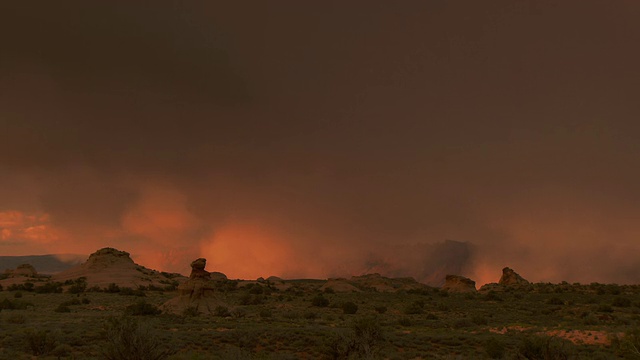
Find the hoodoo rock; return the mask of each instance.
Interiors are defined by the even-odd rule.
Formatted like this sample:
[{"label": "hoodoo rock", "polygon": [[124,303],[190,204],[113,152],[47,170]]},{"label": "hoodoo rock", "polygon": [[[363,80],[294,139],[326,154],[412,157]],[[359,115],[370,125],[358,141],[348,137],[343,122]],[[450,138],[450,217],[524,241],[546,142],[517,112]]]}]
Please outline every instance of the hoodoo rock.
[{"label": "hoodoo rock", "polygon": [[509,267],[505,267],[502,271],[503,272],[499,282],[500,285],[527,285],[531,283],[525,279]]},{"label": "hoodoo rock", "polygon": [[476,292],[475,281],[465,277],[457,275],[446,275],[445,282],[441,289],[445,290],[452,293],[461,293]]},{"label": "hoodoo rock", "polygon": [[[205,270],[206,264],[206,259],[200,258],[193,261],[191,264],[192,271],[187,281],[178,286],[178,296],[168,301],[162,306],[164,311],[172,313],[181,314],[188,308],[192,308],[199,313],[212,314],[217,306],[223,305],[223,301],[217,296],[216,289],[217,282],[226,279],[225,275],[221,273],[211,273]],[[214,281],[212,278],[212,274],[216,275]]]}]

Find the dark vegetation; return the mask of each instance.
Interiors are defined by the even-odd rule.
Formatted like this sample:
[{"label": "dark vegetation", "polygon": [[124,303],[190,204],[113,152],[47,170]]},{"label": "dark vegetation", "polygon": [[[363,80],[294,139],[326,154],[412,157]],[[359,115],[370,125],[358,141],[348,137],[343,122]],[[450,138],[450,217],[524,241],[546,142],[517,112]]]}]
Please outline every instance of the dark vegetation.
[{"label": "dark vegetation", "polygon": [[103,289],[90,289],[83,278],[65,283],[37,282],[27,285],[6,287],[0,294],[0,359],[168,359],[540,359],[640,359],[640,286],[560,284],[534,284],[520,288],[506,288],[488,292],[465,294],[446,293],[435,288],[387,293],[370,290],[360,293],[345,293],[321,290],[322,282],[299,280],[287,282],[287,289],[264,283],[220,282],[217,295],[223,304],[212,309],[212,314],[202,314],[195,307],[187,308],[178,315],[161,312],[161,305],[177,293],[149,289],[108,286]]}]

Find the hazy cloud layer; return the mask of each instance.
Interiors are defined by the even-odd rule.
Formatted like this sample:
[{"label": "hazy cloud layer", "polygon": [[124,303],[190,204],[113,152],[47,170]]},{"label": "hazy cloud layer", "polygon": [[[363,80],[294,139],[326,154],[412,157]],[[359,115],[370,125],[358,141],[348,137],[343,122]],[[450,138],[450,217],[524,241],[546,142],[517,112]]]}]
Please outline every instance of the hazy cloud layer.
[{"label": "hazy cloud layer", "polygon": [[132,4],[78,2],[0,5],[0,252],[4,254],[91,252],[106,245],[130,251],[140,263],[165,270],[184,271],[191,258],[205,255],[213,268],[239,278],[275,275],[319,277],[359,273],[378,263],[395,275],[424,276],[424,262],[433,262],[430,245],[448,239],[471,242],[474,249],[462,271],[480,282],[497,281],[502,266],[510,266],[533,281],[640,282],[640,265],[633,256],[639,248],[640,153],[637,92],[640,60],[640,6],[630,2],[604,5],[590,1],[554,3],[452,3],[443,1],[391,3],[290,3],[241,5],[163,2],[150,7]]}]

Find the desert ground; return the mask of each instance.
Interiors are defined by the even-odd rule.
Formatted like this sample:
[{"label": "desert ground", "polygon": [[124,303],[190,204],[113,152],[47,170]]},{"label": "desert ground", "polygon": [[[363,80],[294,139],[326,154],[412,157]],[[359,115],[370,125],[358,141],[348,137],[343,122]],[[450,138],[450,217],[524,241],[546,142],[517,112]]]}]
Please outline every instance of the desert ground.
[{"label": "desert ground", "polygon": [[[475,291],[429,287],[407,279],[390,279],[376,274],[348,279],[315,280],[311,279],[285,280],[275,278],[252,280],[231,280],[218,275],[211,280],[205,270],[209,286],[205,296],[190,303],[184,285],[194,280],[172,274],[161,273],[159,282],[148,280],[151,285],[131,287],[116,284],[93,285],[86,276],[57,282],[55,277],[37,275],[17,277],[4,276],[0,300],[0,359],[368,359],[640,359],[640,285],[546,283],[492,284]],[[134,271],[151,278],[148,269],[141,267]],[[183,298],[182,307],[169,307]]]}]

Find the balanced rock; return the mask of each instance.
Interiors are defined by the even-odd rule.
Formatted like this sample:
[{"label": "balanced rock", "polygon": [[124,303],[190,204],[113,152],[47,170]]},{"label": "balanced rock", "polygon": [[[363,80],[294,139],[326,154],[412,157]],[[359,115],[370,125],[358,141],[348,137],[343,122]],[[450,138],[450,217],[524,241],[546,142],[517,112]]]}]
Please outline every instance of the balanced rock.
[{"label": "balanced rock", "polygon": [[[213,314],[216,307],[224,304],[218,297],[216,291],[217,285],[217,281],[212,279],[212,273],[205,270],[206,264],[206,259],[200,258],[191,263],[192,270],[188,280],[178,286],[178,296],[168,301],[162,306],[165,311],[179,314],[183,313],[186,309],[191,308],[200,313]],[[216,279],[224,280],[227,277],[221,273],[216,273]]]},{"label": "balanced rock", "polygon": [[499,285],[527,285],[531,283],[525,279],[509,267],[505,267],[502,271],[502,275],[499,281]]},{"label": "balanced rock", "polygon": [[446,275],[445,279],[445,283],[441,289],[445,290],[452,293],[461,293],[476,292],[475,281],[465,277],[457,275]]}]

